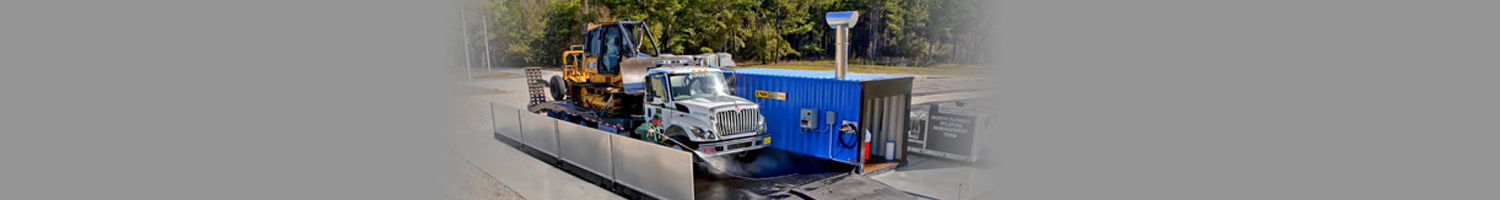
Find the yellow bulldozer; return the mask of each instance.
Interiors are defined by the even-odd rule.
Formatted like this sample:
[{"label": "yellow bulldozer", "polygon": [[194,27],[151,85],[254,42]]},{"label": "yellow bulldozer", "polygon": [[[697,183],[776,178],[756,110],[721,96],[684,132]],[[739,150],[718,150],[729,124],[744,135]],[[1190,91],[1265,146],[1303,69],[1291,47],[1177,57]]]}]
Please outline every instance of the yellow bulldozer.
[{"label": "yellow bulldozer", "polygon": [[[640,76],[645,74],[632,73],[643,70],[622,70],[623,61],[630,58],[643,57],[653,57],[638,50],[643,44],[654,41],[654,37],[645,26],[644,22],[634,21],[621,21],[617,22],[597,22],[587,24],[584,29],[584,44],[571,46],[562,56],[563,75],[551,77],[548,86],[553,99],[557,101],[566,101],[596,110],[602,117],[622,117],[640,112],[643,98],[640,94],[626,93],[624,81],[625,77]],[[659,49],[652,45],[655,54],[660,54]]]}]

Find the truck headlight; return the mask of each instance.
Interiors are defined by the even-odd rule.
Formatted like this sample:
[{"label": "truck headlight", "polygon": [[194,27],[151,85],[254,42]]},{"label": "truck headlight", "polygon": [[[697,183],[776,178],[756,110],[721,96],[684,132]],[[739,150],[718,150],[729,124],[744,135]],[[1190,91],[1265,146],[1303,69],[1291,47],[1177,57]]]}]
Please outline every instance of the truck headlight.
[{"label": "truck headlight", "polygon": [[716,139],[713,134],[709,131],[700,127],[698,127],[694,126],[691,130],[693,134],[694,134],[702,138],[709,139]]},{"label": "truck headlight", "polygon": [[763,131],[766,129],[764,116],[763,118],[762,116],[761,119],[757,122],[757,126],[754,128],[758,131]]}]

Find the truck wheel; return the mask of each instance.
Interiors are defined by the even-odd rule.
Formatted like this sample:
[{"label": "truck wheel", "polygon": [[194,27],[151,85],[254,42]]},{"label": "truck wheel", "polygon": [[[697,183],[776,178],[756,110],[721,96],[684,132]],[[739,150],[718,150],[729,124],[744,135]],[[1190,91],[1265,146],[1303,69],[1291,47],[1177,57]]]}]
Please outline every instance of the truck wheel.
[{"label": "truck wheel", "polygon": [[[694,151],[691,149],[687,149],[687,147],[686,147],[672,143],[669,141],[670,142],[666,142],[668,146],[672,147],[674,149],[686,151]],[[674,140],[685,144],[687,143],[682,141],[688,141],[686,137],[680,136],[671,136],[673,137],[668,137],[672,140]]]},{"label": "truck wheel", "polygon": [[687,145],[690,150],[697,150],[697,144],[688,139],[687,132],[682,128],[677,126],[673,126],[666,130],[666,135],[676,140],[684,145]]},{"label": "truck wheel", "polygon": [[[698,144],[690,140],[684,135],[676,135],[669,137],[675,140],[686,146],[686,147],[679,146],[674,144],[669,146],[673,146],[675,150],[676,149],[684,151],[697,152]],[[705,165],[706,160],[705,160],[696,153],[692,155],[694,164],[700,166]]]},{"label": "truck wheel", "polygon": [[565,97],[566,91],[567,93],[566,83],[560,75],[555,75],[550,78],[549,84],[548,82],[549,87],[549,91],[553,97],[554,101],[563,101]]}]

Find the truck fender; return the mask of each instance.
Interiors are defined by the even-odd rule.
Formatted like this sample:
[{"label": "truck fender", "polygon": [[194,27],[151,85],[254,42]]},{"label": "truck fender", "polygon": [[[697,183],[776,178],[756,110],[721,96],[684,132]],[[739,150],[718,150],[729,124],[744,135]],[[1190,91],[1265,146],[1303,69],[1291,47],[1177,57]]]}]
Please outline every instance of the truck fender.
[{"label": "truck fender", "polygon": [[695,135],[690,134],[689,129],[695,126],[707,129],[714,129],[713,125],[707,121],[706,117],[702,116],[689,114],[682,117],[678,117],[672,118],[671,127],[680,129],[682,135],[687,137],[696,142],[709,141],[707,138],[701,138]]},{"label": "truck fender", "polygon": [[673,125],[666,129],[665,135],[668,137],[676,137],[680,136],[684,137],[688,137],[686,128],[680,127],[682,126]]}]

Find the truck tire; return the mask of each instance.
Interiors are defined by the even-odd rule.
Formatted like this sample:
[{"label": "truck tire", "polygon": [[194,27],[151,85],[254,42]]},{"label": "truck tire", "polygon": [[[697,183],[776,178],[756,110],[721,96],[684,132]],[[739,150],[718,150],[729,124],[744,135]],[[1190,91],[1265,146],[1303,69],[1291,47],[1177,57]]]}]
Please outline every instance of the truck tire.
[{"label": "truck tire", "polygon": [[554,101],[563,101],[567,92],[566,83],[560,75],[555,75],[550,78],[548,85],[549,91],[553,97]]},{"label": "truck tire", "polygon": [[673,126],[666,130],[666,135],[677,140],[684,145],[686,145],[693,150],[696,150],[698,144],[688,139],[687,132],[682,128],[677,126]]},{"label": "truck tire", "polygon": [[743,162],[752,162],[758,158],[761,152],[761,149],[756,149],[758,150],[753,150],[741,152],[737,153],[734,155],[737,160]]}]

